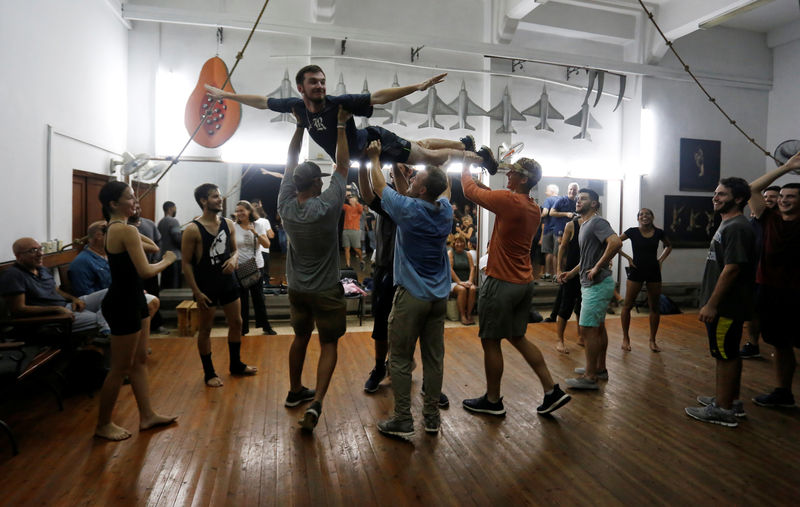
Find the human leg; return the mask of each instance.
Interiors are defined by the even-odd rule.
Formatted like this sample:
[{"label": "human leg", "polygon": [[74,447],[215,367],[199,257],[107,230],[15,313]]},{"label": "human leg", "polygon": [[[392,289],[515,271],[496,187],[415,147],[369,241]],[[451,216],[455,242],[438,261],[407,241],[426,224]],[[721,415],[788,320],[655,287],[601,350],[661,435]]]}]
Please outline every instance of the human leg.
[{"label": "human leg", "polygon": [[549,391],[553,389],[554,383],[542,354],[538,347],[524,336],[509,339],[509,342],[518,350],[529,365],[533,369],[540,381],[545,392]]},{"label": "human leg", "polygon": [[231,374],[240,375],[253,375],[259,370],[255,367],[246,365],[241,359],[240,354],[242,333],[241,335],[242,324],[240,299],[238,298],[223,305],[223,309],[228,327],[228,333],[227,337],[229,354],[229,370]]},{"label": "human leg", "polygon": [[423,321],[419,337],[421,358],[423,369],[423,389],[424,397],[423,414],[427,423],[434,419],[438,428],[439,406],[440,397],[442,390],[444,350],[444,323],[446,315],[446,298],[430,303]]},{"label": "human leg", "polygon": [[661,282],[647,282],[647,290],[649,310],[650,346],[651,351],[656,352],[660,352],[660,349],[656,343],[656,336],[660,321],[660,310],[659,303],[661,292]]},{"label": "human leg", "polygon": [[468,149],[462,141],[458,141],[436,138],[427,138],[416,141],[418,145],[428,150],[451,149],[463,151]]},{"label": "human leg", "polygon": [[634,304],[635,299],[641,290],[643,283],[639,281],[628,279],[626,283],[626,293],[621,314],[621,325],[623,333],[623,338],[621,348],[625,351],[630,351],[631,349],[629,332],[631,316],[631,310]]},{"label": "human leg", "polygon": [[265,334],[272,330],[269,320],[264,298],[263,287],[263,279],[249,288],[249,294],[252,300],[255,316],[255,320],[256,326],[262,328]]},{"label": "human leg", "polygon": [[468,323],[466,310],[467,304],[467,300],[468,296],[466,288],[460,285],[454,285],[452,294],[455,294],[460,317],[461,324],[467,325]]},{"label": "human leg", "polygon": [[131,436],[130,432],[112,422],[112,413],[121,387],[125,377],[130,375],[133,358],[140,335],[138,331],[131,334],[111,336],[111,364],[100,392],[100,398],[98,420],[95,435],[110,440],[124,440]]},{"label": "human leg", "polygon": [[129,377],[131,385],[140,415],[140,431],[172,423],[176,420],[178,416],[168,416],[156,413],[153,409],[151,404],[149,384],[149,374],[147,366],[150,329],[150,317],[142,320],[142,327],[137,342]]},{"label": "human leg", "polygon": [[474,324],[473,311],[474,310],[477,298],[477,287],[473,285],[468,288],[467,295],[466,315],[468,324]]},{"label": "human leg", "polygon": [[198,326],[198,335],[197,342],[198,350],[204,370],[204,377],[206,385],[210,387],[219,387],[223,385],[222,381],[215,372],[211,356],[211,349],[210,334],[213,324],[215,307],[208,307],[204,309],[198,308],[199,315]]},{"label": "human leg", "polygon": [[422,329],[422,321],[421,316],[428,312],[428,303],[414,298],[404,287],[398,287],[395,294],[392,310],[389,319],[388,331],[391,350],[389,357],[389,365],[392,381],[392,388],[394,395],[394,417],[404,421],[411,421],[410,398],[412,365],[417,339]]},{"label": "human leg", "polygon": [[239,290],[240,312],[240,316],[242,324],[240,328],[242,336],[249,334],[249,312],[250,292],[249,288],[240,287]]}]

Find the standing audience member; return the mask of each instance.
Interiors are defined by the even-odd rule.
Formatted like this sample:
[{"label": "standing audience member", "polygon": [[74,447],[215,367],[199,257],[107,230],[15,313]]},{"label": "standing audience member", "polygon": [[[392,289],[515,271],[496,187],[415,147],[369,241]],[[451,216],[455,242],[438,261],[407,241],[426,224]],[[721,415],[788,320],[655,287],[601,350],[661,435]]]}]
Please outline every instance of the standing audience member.
[{"label": "standing audience member", "polygon": [[175,203],[171,201],[165,201],[162,206],[165,216],[158,222],[157,229],[161,237],[160,246],[162,257],[167,251],[171,251],[176,257],[176,261],[161,273],[161,289],[172,289],[181,287],[180,277],[181,271],[181,229],[180,222],[175,218],[177,209]]},{"label": "standing audience member", "polygon": [[753,293],[755,273],[755,233],[742,212],[751,195],[751,189],[747,182],[740,178],[732,177],[720,180],[712,198],[714,211],[720,214],[722,221],[713,237],[708,254],[703,277],[699,318],[706,326],[711,354],[716,360],[716,383],[715,396],[700,396],[696,399],[703,407],[686,407],[685,414],[700,421],[734,427],[738,425],[737,416],[744,416],[743,404],[739,398],[742,366],[739,350],[744,321],[749,319],[753,309]]},{"label": "standing audience member", "polygon": [[394,280],[397,287],[389,320],[388,329],[391,351],[389,362],[394,398],[394,412],[392,417],[376,424],[382,434],[408,438],[415,434],[410,400],[413,354],[419,337],[423,369],[423,415],[425,433],[438,434],[440,427],[439,406],[443,374],[444,346],[444,321],[446,313],[446,303],[450,290],[450,271],[446,248],[446,241],[452,224],[452,207],[449,202],[449,195],[439,197],[449,189],[446,174],[439,167],[429,166],[412,177],[406,196],[402,195],[386,185],[379,159],[381,148],[380,140],[369,143],[366,153],[372,163],[371,174],[374,193],[380,198],[383,209],[397,224],[394,264]]},{"label": "standing audience member", "polygon": [[107,224],[104,220],[94,222],[87,228],[87,244],[69,265],[68,275],[72,293],[79,297],[108,288],[111,283],[111,275],[104,244]]},{"label": "standing audience member", "polygon": [[[556,245],[560,244],[560,241],[567,223],[576,216],[576,208],[579,185],[575,182],[568,184],[567,195],[559,197],[551,209],[549,214],[550,222],[549,226],[551,231],[554,236],[554,240]],[[554,254],[554,258],[557,257],[557,245]],[[553,268],[557,270],[554,259]]]},{"label": "standing audience member", "polygon": [[474,308],[477,296],[476,273],[476,267],[472,257],[466,249],[466,241],[463,235],[457,235],[453,241],[453,248],[448,251],[451,273],[451,295],[455,295],[460,315],[461,323],[465,325],[472,325],[475,323],[472,317],[472,311]]},{"label": "standing audience member", "polygon": [[507,190],[491,190],[479,187],[471,176],[469,164],[464,163],[461,178],[462,187],[467,198],[494,213],[496,217],[489,248],[486,282],[481,285],[479,304],[479,334],[483,348],[487,390],[482,397],[463,400],[463,407],[469,411],[502,416],[505,412],[500,390],[504,363],[501,346],[502,339],[507,339],[521,354],[540,380],[545,398],[536,411],[541,414],[551,413],[571,400],[553,381],[539,348],[525,337],[534,287],[530,257],[532,240],[538,228],[541,214],[538,206],[530,196],[530,190],[541,180],[541,165],[532,159],[523,158],[512,164],[502,164],[507,171]]},{"label": "standing audience member", "polygon": [[[660,320],[659,301],[661,294],[661,266],[672,250],[671,245],[663,230],[654,226],[653,222],[654,216],[652,210],[643,207],[638,213],[639,226],[635,228],[629,228],[619,237],[623,242],[627,239],[631,240],[633,258],[620,249],[620,255],[628,260],[626,294],[621,316],[621,322],[623,334],[622,350],[631,351],[629,332],[632,306],[644,283],[646,285],[649,310],[650,340],[649,345],[652,352],[661,352],[656,342],[656,336]],[[659,243],[663,243],[664,247],[662,254],[658,256]]]},{"label": "standing audience member", "polygon": [[212,360],[210,334],[217,305],[221,306],[224,312],[228,328],[227,338],[229,354],[229,370],[232,375],[255,375],[258,369],[242,362],[240,356],[242,327],[238,283],[233,275],[239,260],[233,221],[218,215],[222,210],[222,198],[216,185],[207,182],[194,189],[195,199],[203,214],[187,226],[182,236],[182,264],[185,280],[191,289],[199,311],[198,336],[198,349],[203,367],[205,384],[210,387],[219,387],[224,384],[215,371]]},{"label": "standing audience member", "polygon": [[541,208],[541,252],[545,257],[545,271],[542,279],[546,280],[551,278],[556,272],[555,260],[557,255],[558,239],[554,234],[552,228],[555,223],[550,217],[550,213],[559,198],[559,188],[556,184],[551,184],[546,186],[545,195],[545,199]]},{"label": "standing audience member", "polygon": [[794,348],[800,348],[800,337],[794,315],[800,307],[800,266],[797,255],[800,250],[800,183],[795,182],[784,184],[781,188],[777,207],[769,209],[761,196],[762,189],[787,173],[800,170],[800,152],[779,168],[755,180],[751,185],[752,193],[750,207],[763,229],[763,242],[757,278],[760,288],[758,295],[757,309],[764,341],[775,348],[776,388],[770,393],[757,396],[752,400],[759,406],[781,408],[790,408],[796,406],[792,390],[792,382],[796,368]]},{"label": "standing audience member", "polygon": [[599,390],[598,379],[607,380],[606,357],[608,338],[604,322],[608,305],[614,293],[615,285],[609,265],[611,260],[621,248],[621,241],[608,222],[599,215],[599,196],[595,191],[585,188],[579,190],[576,208],[580,218],[579,244],[580,252],[579,264],[568,272],[563,272],[558,278],[561,284],[576,276],[580,276],[582,302],[579,321],[585,346],[586,367],[574,370],[582,376],[566,379],[566,385],[573,389]]},{"label": "standing audience member", "polygon": [[[275,237],[275,234],[271,227],[271,225],[260,199],[255,199],[252,203],[255,216],[257,217],[255,221],[256,224],[261,224],[266,231],[267,238],[272,246],[272,241]],[[271,285],[270,264],[270,248],[260,244],[259,248],[263,263],[262,274],[264,285]]]},{"label": "standing audience member", "polygon": [[[313,431],[322,413],[322,404],[336,366],[338,339],[346,332],[346,305],[339,274],[338,222],[344,204],[346,179],[350,164],[345,128],[352,114],[339,107],[336,137],[336,169],[326,190],[322,191],[322,176],[326,176],[315,163],[308,161],[297,165],[303,136],[303,123],[298,117],[297,128],[290,142],[286,169],[278,197],[278,206],[289,241],[287,260],[288,292],[292,325],[295,335],[289,354],[290,389],[284,405],[292,408],[305,401],[313,400],[300,422],[302,430]],[[301,379],[306,352],[315,324],[319,332],[320,352],[317,368],[316,391],[302,386]]]},{"label": "standing audience member", "polygon": [[139,233],[136,228],[128,224],[129,217],[135,214],[138,204],[131,187],[121,181],[110,181],[100,190],[99,197],[108,226],[105,245],[111,272],[111,284],[102,304],[103,310],[111,329],[111,366],[101,389],[98,420],[95,433],[98,437],[116,441],[127,439],[131,436],[130,432],[112,422],[112,412],[124,379],[129,378],[138,407],[140,419],[140,431],[173,423],[178,417],[161,415],[155,412],[151,406],[147,364],[150,313],[144,295],[143,280],[154,278],[175,260],[173,253],[167,252],[162,260],[154,264],[148,263]]},{"label": "standing audience member", "polygon": [[274,229],[275,229],[277,235],[281,253],[285,256],[288,252],[287,237],[279,211],[280,210],[276,210]]},{"label": "standing audience member", "polygon": [[[568,321],[574,311],[579,321],[581,305],[581,285],[578,277],[574,277],[559,285],[559,291],[556,299],[557,309],[557,330],[559,342],[556,348],[558,352],[565,354],[570,353],[564,342],[564,335]],[[580,220],[576,218],[567,223],[559,246],[556,265],[558,276],[563,272],[569,272],[579,264],[580,256],[579,238],[580,228]],[[577,321],[578,346],[584,346],[580,324]]]},{"label": "standing audience member", "polygon": [[[264,224],[258,222],[251,204],[245,200],[237,202],[235,210],[236,221],[234,226],[237,245],[238,261],[240,265],[250,259],[254,259],[259,270],[263,270],[264,259],[258,247],[268,248],[270,244]],[[265,304],[263,290],[263,278],[258,282],[246,288],[240,285],[239,289],[240,307],[242,322],[241,332],[242,336],[249,334],[249,303],[252,299],[255,316],[256,327],[261,327],[264,335],[276,335],[270,324]]]},{"label": "standing audience member", "polygon": [[350,249],[354,250],[359,260],[361,270],[365,268],[362,254],[361,245],[361,219],[363,208],[356,197],[351,195],[342,206],[344,213],[344,224],[342,234],[342,245],[344,249],[346,269],[352,269],[350,258],[351,254]]},{"label": "standing audience member", "polygon": [[[153,245],[143,244],[145,251],[148,263],[155,263],[159,261],[161,257],[161,249],[160,247],[161,235],[155,223],[151,220],[141,216],[141,206],[137,200],[136,207],[136,212],[128,218],[128,223],[135,226],[142,236],[149,239]],[[160,313],[160,311],[156,311],[150,322],[151,332],[162,334],[169,333],[163,326],[163,318]],[[158,276],[144,280],[144,289],[150,294],[156,297],[160,295],[160,290]]]}]

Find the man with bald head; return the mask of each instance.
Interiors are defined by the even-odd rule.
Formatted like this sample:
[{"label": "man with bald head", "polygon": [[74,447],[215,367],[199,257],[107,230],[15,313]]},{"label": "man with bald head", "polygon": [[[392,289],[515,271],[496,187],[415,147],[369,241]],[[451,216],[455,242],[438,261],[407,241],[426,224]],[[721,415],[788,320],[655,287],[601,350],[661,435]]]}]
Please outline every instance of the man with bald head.
[{"label": "man with bald head", "polygon": [[34,238],[20,238],[14,242],[12,248],[17,261],[13,266],[3,272],[0,282],[0,291],[12,315],[16,317],[30,317],[49,314],[65,314],[73,317],[73,333],[98,329],[102,333],[109,334],[109,327],[102,315],[100,307],[107,290],[97,291],[78,298],[58,288],[50,271],[43,266],[43,254],[41,245]]}]

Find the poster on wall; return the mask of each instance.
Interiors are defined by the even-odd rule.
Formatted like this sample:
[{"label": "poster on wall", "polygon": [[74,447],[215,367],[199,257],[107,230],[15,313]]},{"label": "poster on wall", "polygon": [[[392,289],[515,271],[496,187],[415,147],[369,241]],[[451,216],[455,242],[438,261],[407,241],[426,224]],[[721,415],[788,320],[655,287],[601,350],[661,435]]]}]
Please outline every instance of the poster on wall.
[{"label": "poster on wall", "polygon": [[680,138],[680,159],[679,190],[684,191],[692,191],[713,192],[717,185],[720,178],[721,141]]},{"label": "poster on wall", "polygon": [[671,196],[664,196],[664,231],[671,241],[673,248],[708,248],[714,233],[719,225],[720,217],[714,213],[711,196],[687,196],[681,195]]}]

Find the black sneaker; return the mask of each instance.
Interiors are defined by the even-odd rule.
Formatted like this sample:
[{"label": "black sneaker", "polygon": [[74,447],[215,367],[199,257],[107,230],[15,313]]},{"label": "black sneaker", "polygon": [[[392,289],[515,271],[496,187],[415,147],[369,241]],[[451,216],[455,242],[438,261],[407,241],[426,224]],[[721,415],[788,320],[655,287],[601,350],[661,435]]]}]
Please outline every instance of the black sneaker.
[{"label": "black sneaker", "polygon": [[537,409],[537,413],[542,414],[548,414],[563,406],[571,400],[571,396],[561,390],[558,384],[555,383],[552,394],[545,394],[543,402]]},{"label": "black sneaker", "polygon": [[265,326],[262,330],[264,335],[277,335],[278,333],[270,326],[266,327]]},{"label": "black sneaker", "polygon": [[796,407],[794,398],[791,392],[785,389],[780,389],[776,388],[770,393],[757,396],[751,400],[756,404],[763,407],[778,408],[792,408]]},{"label": "black sneaker", "polygon": [[424,416],[424,429],[426,433],[431,434],[439,434],[441,422],[439,414],[435,415],[428,415]]},{"label": "black sneaker", "polygon": [[476,152],[483,160],[483,167],[488,171],[490,175],[495,175],[498,169],[498,165],[497,161],[493,152],[489,147],[484,145]]},{"label": "black sneaker", "polygon": [[[450,402],[449,403],[449,398],[442,392],[441,392],[439,397],[438,406],[440,408],[445,409],[449,408]],[[421,396],[424,398],[425,397],[425,393],[424,388],[421,392]]]},{"label": "black sneaker", "polygon": [[474,138],[472,135],[468,135],[460,139],[460,141],[464,146],[465,151],[470,151],[474,152],[476,151],[476,147]]},{"label": "black sneaker", "polygon": [[313,400],[315,395],[315,390],[307,388],[303,386],[299,391],[295,392],[289,391],[285,403],[285,407],[294,407],[306,401]]},{"label": "black sneaker", "polygon": [[552,323],[557,321],[558,320],[552,317],[548,316],[542,321],[548,323]]},{"label": "black sneaker", "polygon": [[313,431],[318,421],[322,411],[321,407],[321,403],[318,401],[316,401],[310,405],[305,412],[303,418],[299,422],[302,429],[309,432]]},{"label": "black sneaker", "polygon": [[747,341],[740,351],[740,357],[744,359],[755,358],[761,358],[759,347],[760,346]]},{"label": "black sneaker", "polygon": [[486,394],[479,398],[469,399],[463,400],[462,405],[465,409],[473,412],[489,414],[497,416],[501,416],[505,415],[505,409],[502,402],[502,396],[497,402],[493,403],[488,400]]},{"label": "black sneaker", "polygon": [[373,393],[377,391],[379,387],[380,383],[386,376],[386,369],[384,368],[380,370],[374,368],[370,373],[369,377],[364,386],[364,390],[368,393]]}]

